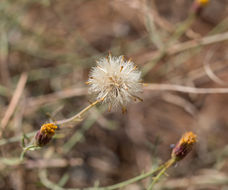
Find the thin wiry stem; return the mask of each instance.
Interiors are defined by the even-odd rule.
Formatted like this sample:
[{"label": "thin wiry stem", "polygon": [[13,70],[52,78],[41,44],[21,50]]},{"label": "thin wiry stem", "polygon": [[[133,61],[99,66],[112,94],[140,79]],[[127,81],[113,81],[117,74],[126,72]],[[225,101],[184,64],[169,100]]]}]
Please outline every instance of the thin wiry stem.
[{"label": "thin wiry stem", "polygon": [[27,80],[27,73],[22,73],[13,96],[7,109],[0,123],[1,126],[0,137],[2,137],[2,134],[8,123],[16,108],[23,93]]},{"label": "thin wiry stem", "polygon": [[[163,168],[167,166],[165,163],[154,170],[148,171],[150,172],[144,173],[142,174],[125,181],[118,183],[114,185],[103,187],[93,187],[83,188],[83,190],[110,190],[119,189],[124,187],[128,185],[144,179],[163,169]],[[41,170],[39,174],[41,181],[46,187],[51,188],[55,187],[53,188],[60,190],[81,190],[78,188],[65,188],[58,186],[52,182],[47,178],[47,171],[45,170]]]},{"label": "thin wiry stem", "polygon": [[155,184],[165,172],[166,170],[176,162],[175,158],[171,158],[171,159],[167,161],[164,165],[163,169],[158,173],[156,177],[154,177],[152,182],[147,189],[148,190],[152,190],[152,188],[153,188]]},{"label": "thin wiry stem", "polygon": [[[0,146],[2,146],[6,144],[13,143],[19,141],[23,138],[23,135],[17,135],[19,136],[14,136],[10,138],[6,139],[6,138],[0,140]],[[31,132],[25,135],[28,137],[33,137],[36,133],[36,131],[32,131],[34,132]]]},{"label": "thin wiry stem", "polygon": [[166,166],[164,165],[162,165],[160,166],[154,170],[152,170],[146,173],[144,173],[128,180],[121,182],[117,184],[105,187],[97,188],[99,190],[110,190],[119,189],[128,185],[136,182],[146,178],[157,172],[163,168],[164,167]]},{"label": "thin wiry stem", "polygon": [[103,101],[105,97],[103,97],[95,101],[85,108],[75,115],[67,119],[56,121],[55,123],[58,125],[64,124],[70,122],[78,120],[80,121],[82,118],[83,114],[84,114],[93,107],[97,104]]},{"label": "thin wiry stem", "polygon": [[190,14],[186,20],[180,24],[174,32],[165,46],[159,49],[159,52],[158,50],[157,54],[154,59],[145,65],[142,70],[142,75],[146,75],[159,61],[167,55],[171,46],[173,46],[174,43],[190,28],[196,17],[196,15],[194,14]]},{"label": "thin wiry stem", "polygon": [[33,150],[41,148],[40,147],[36,145],[32,144],[33,145],[30,145],[24,148],[20,156],[20,161],[23,161],[25,153],[30,150]]},{"label": "thin wiry stem", "polygon": [[215,94],[228,93],[228,88],[200,88],[185,86],[181,85],[169,84],[159,84],[145,83],[144,86],[144,90],[162,91],[176,91],[185,93],[202,94]]}]

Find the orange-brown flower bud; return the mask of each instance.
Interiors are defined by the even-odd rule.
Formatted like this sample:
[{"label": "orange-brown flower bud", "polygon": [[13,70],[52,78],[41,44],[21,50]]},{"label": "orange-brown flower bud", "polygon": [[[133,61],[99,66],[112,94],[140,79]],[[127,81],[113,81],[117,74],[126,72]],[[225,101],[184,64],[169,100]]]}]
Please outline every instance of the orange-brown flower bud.
[{"label": "orange-brown flower bud", "polygon": [[55,131],[58,127],[55,124],[51,123],[46,123],[48,124],[43,124],[40,129],[37,133],[35,137],[36,143],[37,145],[41,147],[47,145],[45,144],[49,143],[55,133]]},{"label": "orange-brown flower bud", "polygon": [[176,161],[182,160],[192,149],[193,146],[196,142],[196,135],[192,132],[189,132],[185,133],[179,141],[174,148],[172,152],[172,157],[175,158]]},{"label": "orange-brown flower bud", "polygon": [[191,8],[191,12],[193,12],[195,14],[200,14],[203,8],[204,7],[211,1],[209,0],[194,0],[194,1]]}]

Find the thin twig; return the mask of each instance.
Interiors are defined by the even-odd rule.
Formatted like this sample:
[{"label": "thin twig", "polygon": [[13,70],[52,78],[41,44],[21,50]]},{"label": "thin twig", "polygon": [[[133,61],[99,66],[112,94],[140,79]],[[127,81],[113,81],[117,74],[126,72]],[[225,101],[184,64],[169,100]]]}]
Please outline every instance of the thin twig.
[{"label": "thin twig", "polygon": [[[159,171],[165,167],[165,165],[161,165],[161,166],[155,169],[137,176],[125,181],[121,182],[117,184],[105,187],[93,187],[83,188],[83,190],[110,190],[119,189],[128,185],[144,179],[150,176]],[[39,172],[39,176],[41,180],[41,181],[46,187],[51,189],[66,190],[81,190],[78,188],[63,188],[50,181],[47,176],[47,170],[44,169]]]},{"label": "thin twig", "polygon": [[197,110],[189,101],[178,95],[176,95],[168,92],[161,95],[162,100],[163,100],[171,104],[173,104],[177,106],[181,107],[188,113],[193,117],[195,117],[197,113]]},{"label": "thin twig", "polygon": [[50,93],[52,94],[43,95],[36,97],[29,98],[28,101],[29,106],[34,107],[38,107],[44,104],[52,102],[63,99],[68,98],[74,97],[75,96],[79,96],[86,95],[88,90],[87,88],[69,88],[71,89],[66,89],[58,92]]},{"label": "thin twig", "polygon": [[4,130],[8,123],[16,108],[16,106],[17,106],[21,96],[25,87],[25,86],[27,79],[27,73],[22,73],[17,86],[12,98],[8,107],[2,120],[1,121],[1,128],[0,137],[1,137]]},{"label": "thin twig", "polygon": [[216,83],[220,84],[221,85],[225,85],[225,82],[220,79],[220,78],[216,76],[214,72],[212,70],[209,63],[215,52],[213,51],[214,52],[209,51],[206,56],[203,62],[204,68],[205,71],[207,75],[210,79]]},{"label": "thin twig", "polygon": [[8,66],[9,65],[7,60],[8,58],[9,49],[7,32],[6,29],[6,23],[2,21],[1,20],[0,29],[0,72],[2,77],[1,77],[3,84],[9,88],[11,85],[10,76]]},{"label": "thin twig", "polygon": [[[199,39],[190,40],[186,42],[176,44],[170,47],[166,50],[166,55],[174,55],[197,47],[204,46],[212,44],[221,42],[226,41],[228,40],[228,32],[224,32],[226,33],[217,34],[209,36],[204,37]],[[147,61],[155,60],[159,59],[160,61],[160,56],[161,52],[159,51],[155,51],[151,52],[146,55],[144,55],[145,59],[144,61],[146,62]]]},{"label": "thin twig", "polygon": [[186,86],[171,84],[154,84],[146,83],[144,87],[145,90],[162,91],[176,91],[185,93],[202,94],[219,94],[228,93],[228,88],[198,88]]},{"label": "thin twig", "polygon": [[154,188],[155,183],[157,183],[157,182],[166,171],[166,170],[174,164],[176,160],[173,158],[169,160],[163,165],[165,165],[162,170],[158,173],[156,177],[154,177],[152,182],[147,189],[148,190],[152,190],[153,186]]},{"label": "thin twig", "polygon": [[79,158],[72,158],[68,159],[58,158],[54,158],[50,159],[46,159],[30,160],[26,160],[25,164],[24,162],[25,167],[30,169],[39,168],[60,168],[70,166],[72,167],[77,166],[81,166],[83,163],[83,159]]},{"label": "thin twig", "polygon": [[183,43],[177,44],[168,49],[167,53],[170,55],[171,53],[172,55],[174,54],[182,52],[196,47],[201,46],[207,45],[224,41],[228,40],[228,32],[223,33],[210,36],[207,36],[203,38],[199,39],[191,40]]},{"label": "thin twig", "polygon": [[163,183],[157,185],[156,188],[157,189],[167,189],[171,190],[182,189],[209,189],[212,187],[219,187],[223,186],[228,185],[228,176],[226,172],[222,172],[214,169],[205,169],[197,173],[201,173],[200,174],[189,177],[184,177],[176,179],[170,179],[166,181]]},{"label": "thin twig", "polygon": [[103,101],[104,100],[104,96],[103,98],[99,99],[92,103],[88,106],[75,115],[67,119],[60,120],[55,122],[57,125],[60,125],[74,121],[79,121],[77,120],[81,121],[82,120],[82,116],[89,110],[97,104]]}]

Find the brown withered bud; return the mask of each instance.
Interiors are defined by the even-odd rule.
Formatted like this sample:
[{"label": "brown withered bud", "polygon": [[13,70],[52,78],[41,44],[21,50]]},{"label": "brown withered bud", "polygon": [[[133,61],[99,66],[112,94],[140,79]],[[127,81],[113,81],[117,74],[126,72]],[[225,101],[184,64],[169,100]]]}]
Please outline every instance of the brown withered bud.
[{"label": "brown withered bud", "polygon": [[49,143],[55,133],[55,131],[58,127],[55,124],[51,123],[46,123],[48,124],[43,124],[38,132],[36,133],[35,140],[36,145],[41,147],[44,146]]},{"label": "brown withered bud", "polygon": [[210,0],[194,0],[193,4],[192,2],[191,12],[194,14],[199,15],[204,7],[208,4]]},{"label": "brown withered bud", "polygon": [[179,161],[183,159],[192,149],[193,145],[196,143],[196,135],[192,132],[187,132],[187,134],[186,132],[175,146],[172,152],[172,158],[176,159],[175,160],[175,161]]}]

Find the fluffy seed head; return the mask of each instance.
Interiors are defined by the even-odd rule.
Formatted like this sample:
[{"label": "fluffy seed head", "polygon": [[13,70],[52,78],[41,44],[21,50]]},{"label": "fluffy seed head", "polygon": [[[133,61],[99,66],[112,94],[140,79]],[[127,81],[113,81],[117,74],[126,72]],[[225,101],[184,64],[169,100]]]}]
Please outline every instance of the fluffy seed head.
[{"label": "fluffy seed head", "polygon": [[104,102],[109,104],[110,107],[121,107],[124,109],[127,104],[133,100],[138,100],[136,99],[142,100],[138,96],[142,90],[141,77],[141,73],[134,64],[131,60],[126,61],[123,56],[113,57],[110,54],[107,58],[102,58],[97,61],[97,66],[92,68],[89,79],[87,83],[90,85],[89,92],[92,94],[96,95],[98,99],[104,98]]}]

